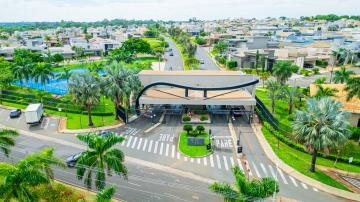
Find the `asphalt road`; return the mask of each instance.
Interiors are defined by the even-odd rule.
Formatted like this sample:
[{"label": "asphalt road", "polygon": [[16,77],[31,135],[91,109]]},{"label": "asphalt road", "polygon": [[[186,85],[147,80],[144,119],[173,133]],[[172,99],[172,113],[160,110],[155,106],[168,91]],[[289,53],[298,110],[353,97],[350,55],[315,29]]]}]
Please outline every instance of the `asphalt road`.
[{"label": "asphalt road", "polygon": [[204,63],[205,64],[200,64],[200,69],[203,70],[220,70],[218,66],[216,64],[212,59],[208,53],[208,51],[206,47],[202,47],[198,46],[196,53],[196,55],[195,55],[198,60],[202,60]]},{"label": "asphalt road", "polygon": [[184,64],[180,51],[177,47],[175,43],[167,37],[164,36],[165,40],[169,43],[169,48],[167,49],[172,49],[173,55],[174,56],[170,56],[170,52],[165,52],[165,56],[164,54],[165,60],[165,70],[175,70],[180,71],[184,69]]}]

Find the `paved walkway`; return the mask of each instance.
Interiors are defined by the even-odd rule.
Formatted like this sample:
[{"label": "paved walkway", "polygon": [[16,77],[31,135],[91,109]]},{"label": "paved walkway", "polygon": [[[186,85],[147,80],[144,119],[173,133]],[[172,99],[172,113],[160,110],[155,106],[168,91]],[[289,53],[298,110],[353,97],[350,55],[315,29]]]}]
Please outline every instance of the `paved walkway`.
[{"label": "paved walkway", "polygon": [[282,170],[289,175],[298,180],[307,184],[310,184],[318,190],[340,197],[347,199],[356,201],[360,201],[360,194],[357,194],[338,189],[327,185],[313,179],[302,174],[286,164],[280,159],[278,158],[266,140],[261,131],[261,125],[257,124],[253,124],[251,125],[257,138],[267,157]]}]

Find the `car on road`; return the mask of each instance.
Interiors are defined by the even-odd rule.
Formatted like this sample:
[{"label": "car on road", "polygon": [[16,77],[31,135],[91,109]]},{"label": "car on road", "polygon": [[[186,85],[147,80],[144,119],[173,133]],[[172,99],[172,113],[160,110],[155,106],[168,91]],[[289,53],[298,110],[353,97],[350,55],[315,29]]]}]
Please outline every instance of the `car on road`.
[{"label": "car on road", "polygon": [[101,132],[97,132],[97,136],[98,135],[102,137],[107,137],[114,133],[115,132],[107,131],[99,131]]},{"label": "car on road", "polygon": [[82,153],[82,152],[75,154],[68,157],[65,162],[66,162],[67,166],[71,168],[75,167],[76,163],[79,159]]},{"label": "car on road", "polygon": [[20,116],[21,114],[21,110],[19,109],[13,109],[15,110],[11,110],[10,113],[10,118],[16,118]]},{"label": "car on road", "polygon": [[173,52],[170,52],[169,56],[174,56]]},{"label": "car on road", "polygon": [[202,59],[199,60],[200,64],[204,64],[206,62]]}]

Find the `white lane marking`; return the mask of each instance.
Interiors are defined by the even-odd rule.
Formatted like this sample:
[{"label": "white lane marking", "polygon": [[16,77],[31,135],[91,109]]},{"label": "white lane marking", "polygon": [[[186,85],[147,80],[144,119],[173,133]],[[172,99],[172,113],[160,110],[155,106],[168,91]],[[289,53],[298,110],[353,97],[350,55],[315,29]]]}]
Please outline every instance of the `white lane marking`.
[{"label": "white lane marking", "polygon": [[219,155],[216,154],[217,165],[220,170],[221,168],[220,158]]},{"label": "white lane marking", "polygon": [[127,183],[135,186],[140,187],[141,185],[130,182]]},{"label": "white lane marking", "polygon": [[169,152],[169,144],[166,144],[165,156],[168,156]]},{"label": "white lane marking", "polygon": [[142,140],[144,139],[140,138],[139,137],[139,142],[137,148],[137,150],[139,150],[141,146]]},{"label": "white lane marking", "polygon": [[226,170],[229,170],[227,161],[226,156],[223,156],[224,166]]},{"label": "white lane marking", "polygon": [[235,165],[235,163],[233,157],[230,157],[231,168],[232,167],[236,166]]},{"label": "white lane marking", "polygon": [[273,178],[277,180],[277,176],[276,176],[274,171],[272,167],[273,166],[268,165],[270,170],[273,177]]},{"label": "white lane marking", "polygon": [[318,192],[318,188],[317,190],[314,186],[313,189],[315,192]]},{"label": "white lane marking", "polygon": [[153,140],[150,140],[149,145],[148,152],[151,152],[153,143]]},{"label": "white lane marking", "polygon": [[267,171],[263,163],[260,163],[260,165],[262,169],[265,174],[265,176],[269,176]]},{"label": "white lane marking", "polygon": [[135,137],[135,138],[131,147],[133,149],[134,148],[136,143],[138,139],[138,137]]},{"label": "white lane marking", "polygon": [[163,153],[163,146],[164,146],[163,142],[161,142],[159,154],[162,155]]},{"label": "white lane marking", "polygon": [[307,185],[303,183],[301,183],[301,184],[304,189],[308,189]]},{"label": "white lane marking", "polygon": [[213,155],[214,154],[210,155],[210,163],[211,167],[214,167]]},{"label": "white lane marking", "polygon": [[190,158],[190,162],[193,163],[194,162],[194,158]]},{"label": "white lane marking", "polygon": [[293,177],[289,176],[290,180],[291,180],[295,187],[298,187],[298,185],[296,181]]},{"label": "white lane marking", "polygon": [[277,168],[278,171],[282,179],[285,184],[289,184],[288,183],[281,169]]},{"label": "white lane marking", "polygon": [[180,159],[180,154],[181,153],[177,152],[177,159]]},{"label": "white lane marking", "polygon": [[261,176],[255,164],[255,163],[252,162],[253,167],[257,176],[260,178],[261,178]]},{"label": "white lane marking", "polygon": [[171,157],[174,158],[175,158],[175,145],[172,145],[172,153]]},{"label": "white lane marking", "polygon": [[126,147],[129,147],[132,139],[133,137],[134,136],[130,136],[130,138],[128,140]]},{"label": "white lane marking", "polygon": [[121,144],[121,146],[124,146],[125,144],[126,141],[127,143],[127,137],[122,135],[121,136],[125,139]]},{"label": "white lane marking", "polygon": [[157,141],[155,142],[154,151],[153,151],[156,155],[157,152],[158,142]]},{"label": "white lane marking", "polygon": [[203,157],[203,161],[205,166],[207,166],[207,157]]},{"label": "white lane marking", "polygon": [[184,161],[187,162],[188,161],[188,157],[184,156]]},{"label": "white lane marking", "polygon": [[240,160],[241,159],[237,159],[238,164],[241,170],[244,171],[244,169]]},{"label": "white lane marking", "polygon": [[197,158],[197,163],[200,164],[201,163],[201,159],[199,158]]},{"label": "white lane marking", "polygon": [[143,149],[141,150],[145,151],[148,141],[148,139],[145,139],[143,146]]}]

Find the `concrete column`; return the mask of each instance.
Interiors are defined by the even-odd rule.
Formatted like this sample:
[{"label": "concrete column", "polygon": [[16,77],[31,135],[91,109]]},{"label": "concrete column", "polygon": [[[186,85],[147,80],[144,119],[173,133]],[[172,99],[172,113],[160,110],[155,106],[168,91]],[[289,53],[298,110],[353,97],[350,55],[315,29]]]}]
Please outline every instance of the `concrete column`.
[{"label": "concrete column", "polygon": [[207,98],[207,90],[204,90],[204,98]]},{"label": "concrete column", "polygon": [[185,97],[188,97],[188,89],[186,87],[185,92]]}]

